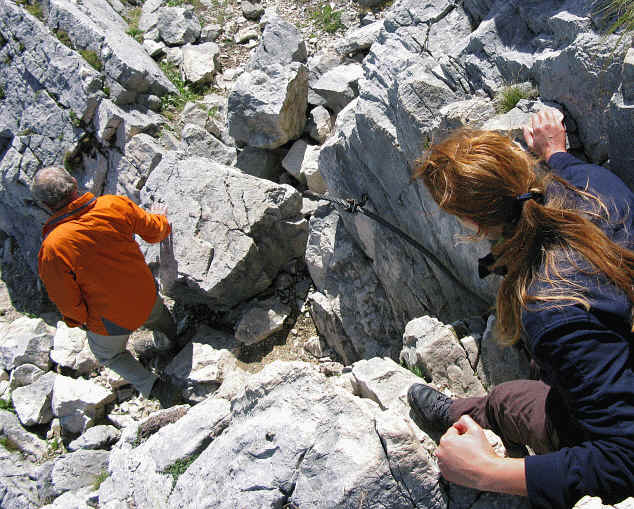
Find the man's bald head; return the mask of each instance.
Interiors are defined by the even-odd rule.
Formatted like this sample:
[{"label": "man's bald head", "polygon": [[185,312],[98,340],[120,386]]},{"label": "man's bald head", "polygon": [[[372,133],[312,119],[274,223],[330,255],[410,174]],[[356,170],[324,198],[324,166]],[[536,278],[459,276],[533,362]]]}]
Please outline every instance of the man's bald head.
[{"label": "man's bald head", "polygon": [[38,171],[35,175],[31,184],[30,189],[33,196],[37,201],[41,202],[54,211],[61,209],[74,199],[77,193],[77,181],[63,168],[55,166],[49,166]]}]

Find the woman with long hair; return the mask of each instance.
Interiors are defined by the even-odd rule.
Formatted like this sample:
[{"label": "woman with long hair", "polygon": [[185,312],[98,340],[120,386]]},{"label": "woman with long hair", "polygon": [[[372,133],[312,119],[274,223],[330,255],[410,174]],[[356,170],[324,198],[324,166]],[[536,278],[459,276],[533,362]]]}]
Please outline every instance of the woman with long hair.
[{"label": "woman with long hair", "polygon": [[[423,428],[444,432],[436,453],[441,474],[449,481],[476,489],[528,496],[534,508],[570,508],[584,495],[600,496],[605,503],[615,503],[634,494],[634,343],[632,337],[632,304],[634,300],[634,251],[633,215],[634,195],[619,178],[601,166],[584,163],[566,152],[566,136],[560,112],[549,108],[531,117],[530,125],[524,128],[525,141],[537,160],[510,139],[495,132],[459,130],[432,147],[413,175],[422,180],[442,210],[456,216],[464,226],[495,242],[491,253],[480,262],[481,277],[490,271],[504,276],[496,298],[497,332],[500,342],[511,345],[521,340],[540,370],[540,380],[517,380],[498,385],[485,397],[452,399],[423,384],[414,384],[407,393],[410,406]],[[489,444],[481,428],[496,431],[509,451],[522,451],[528,445],[536,454],[520,458],[498,456]],[[552,171],[542,171],[540,160],[546,162]]]}]

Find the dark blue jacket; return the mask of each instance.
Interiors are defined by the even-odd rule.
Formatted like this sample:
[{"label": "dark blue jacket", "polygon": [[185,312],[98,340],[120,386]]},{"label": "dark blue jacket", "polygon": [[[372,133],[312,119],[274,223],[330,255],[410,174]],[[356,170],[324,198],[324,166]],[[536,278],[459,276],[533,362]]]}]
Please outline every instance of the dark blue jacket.
[{"label": "dark blue jacket", "polygon": [[[534,508],[554,509],[571,507],[584,495],[598,496],[608,505],[634,495],[634,346],[630,332],[631,304],[626,295],[600,276],[574,272],[573,281],[583,286],[591,306],[589,311],[578,305],[548,309],[533,305],[522,316],[525,338],[529,351],[544,372],[544,380],[552,387],[553,399],[560,403],[559,408],[546,408],[549,414],[559,413],[553,421],[563,439],[575,437],[572,444],[552,453],[526,457],[525,468],[529,500]],[[630,249],[634,249],[634,195],[618,177],[602,167],[584,163],[567,153],[557,153],[550,158],[549,164],[554,172],[578,188],[586,188],[603,199],[609,207],[610,223],[600,225],[611,239]],[[569,422],[562,417],[569,414]]]}]

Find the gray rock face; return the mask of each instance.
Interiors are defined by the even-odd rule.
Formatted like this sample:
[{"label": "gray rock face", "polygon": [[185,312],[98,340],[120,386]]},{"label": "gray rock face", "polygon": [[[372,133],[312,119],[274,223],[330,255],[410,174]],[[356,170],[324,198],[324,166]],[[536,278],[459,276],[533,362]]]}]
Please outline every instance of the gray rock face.
[{"label": "gray rock face", "polygon": [[208,42],[197,45],[188,44],[182,48],[183,61],[181,69],[184,79],[194,84],[201,85],[211,83],[214,75],[216,71],[217,61],[220,51],[219,46],[213,42]]},{"label": "gray rock face", "polygon": [[53,334],[53,329],[46,324],[43,320],[34,318],[22,317],[9,324],[4,324],[0,330],[0,367],[7,370],[11,370],[22,364],[32,364],[44,370],[48,370],[49,362],[49,352],[52,346]]},{"label": "gray rock face", "polygon": [[[269,286],[283,265],[291,259],[302,255],[305,247],[307,224],[301,215],[301,197],[294,189],[250,176],[205,159],[193,158],[179,160],[168,153],[150,176],[142,192],[142,203],[149,207],[152,196],[160,196],[169,209],[173,227],[174,251],[178,266],[179,277],[172,291],[176,295],[222,307],[232,306],[257,294]],[[151,262],[154,256],[150,250],[147,257]]]},{"label": "gray rock face", "polygon": [[485,394],[485,390],[481,382],[475,374],[474,368],[470,363],[466,351],[460,343],[453,329],[430,317],[426,316],[413,320],[407,324],[403,337],[403,349],[400,355],[400,360],[410,367],[416,366],[422,370],[426,378],[428,378],[438,387],[451,390],[455,395],[460,397],[481,396]]},{"label": "gray rock face", "polygon": [[329,112],[322,106],[317,106],[310,111],[309,121],[307,127],[311,138],[321,144],[326,140],[331,133],[333,125]]},{"label": "gray rock face", "polygon": [[[47,445],[45,441],[40,439],[37,435],[26,431],[21,425],[16,415],[6,410],[0,410],[0,435],[6,437],[8,444],[25,454],[36,458],[40,458],[46,453]],[[0,448],[0,453],[7,450]]]},{"label": "gray rock face", "polygon": [[98,363],[91,351],[89,347],[85,331],[79,328],[68,328],[65,323],[60,321],[57,325],[57,329],[53,341],[53,349],[50,353],[51,360],[59,365],[73,370],[80,374],[87,374],[98,367]]},{"label": "gray rock face", "polygon": [[46,373],[35,382],[29,385],[15,389],[12,393],[12,398],[15,409],[21,423],[26,426],[31,426],[39,424],[45,424],[51,421],[53,417],[51,401],[54,383],[57,373]]},{"label": "gray rock face", "polygon": [[254,52],[247,65],[247,71],[260,70],[267,73],[271,65],[275,64],[288,65],[294,62],[306,63],[307,57],[307,52],[305,43],[298,29],[293,25],[279,17],[272,16],[267,18],[267,23],[263,33],[261,42]]},{"label": "gray rock face", "polygon": [[39,228],[47,215],[33,204],[28,185],[39,165],[61,164],[66,151],[74,151],[84,131],[81,127],[74,127],[70,117],[89,122],[95,110],[103,83],[101,76],[82,57],[59,42],[42,23],[13,2],[2,0],[0,26],[2,34],[13,34],[0,49],[0,80],[4,96],[0,112],[0,228],[16,239],[27,260],[35,267],[39,245]]},{"label": "gray rock face", "polygon": [[[196,504],[222,509],[237,506],[278,507],[288,503],[301,507],[357,507],[363,499],[373,507],[444,507],[445,501],[437,483],[437,471],[407,425],[383,415],[377,408],[333,386],[305,363],[274,363],[259,374],[249,378],[244,391],[231,401],[231,426],[210,444],[178,480],[168,502],[168,508],[187,507]],[[403,457],[393,452],[407,448],[409,466],[418,465],[415,469],[406,468]],[[222,472],[233,471],[232,483],[225,482]],[[374,423],[380,416],[381,426]]]},{"label": "gray rock face", "polygon": [[306,262],[317,291],[310,295],[311,313],[319,331],[329,345],[348,363],[363,358],[387,355],[393,355],[401,349],[397,323],[380,282],[375,275],[370,262],[356,245],[352,237],[348,234],[338,213],[327,208],[317,210],[310,222],[310,232],[306,250]]},{"label": "gray rock face", "polygon": [[383,21],[377,21],[362,27],[350,30],[346,33],[344,38],[336,42],[335,50],[342,55],[354,54],[360,52],[367,51],[378,37],[383,25]]},{"label": "gray rock face", "polygon": [[276,181],[282,172],[281,159],[280,154],[274,151],[256,148],[247,146],[239,152],[235,166],[245,173],[257,177]]},{"label": "gray rock face", "polygon": [[266,301],[260,302],[246,311],[236,325],[235,336],[237,340],[246,345],[251,345],[259,342],[265,339],[282,328],[286,319],[289,315],[291,311],[289,306],[273,298]]},{"label": "gray rock face", "polygon": [[36,482],[32,478],[32,463],[24,460],[19,453],[10,452],[3,448],[0,448],[0,506],[7,509],[36,509],[41,507],[41,503],[38,495]]},{"label": "gray rock face", "polygon": [[183,128],[180,136],[187,146],[186,151],[187,155],[194,157],[201,157],[210,159],[224,165],[231,166],[235,165],[237,158],[237,153],[235,147],[229,147],[205,129],[193,124],[186,124]]},{"label": "gray rock face", "polygon": [[104,451],[79,451],[63,455],[42,466],[38,473],[38,489],[40,496],[44,500],[51,497],[56,497],[67,491],[76,490],[93,484],[98,476],[107,470],[109,453]]},{"label": "gray rock face", "polygon": [[194,42],[199,38],[201,30],[201,26],[199,21],[192,8],[180,7],[162,7],[158,12],[158,19],[157,26],[161,39],[167,44],[171,46],[178,46]]},{"label": "gray rock face", "polygon": [[[174,85],[167,79],[157,65],[137,41],[127,34],[128,24],[107,3],[90,0],[78,4],[65,0],[52,0],[48,2],[47,22],[50,29],[66,32],[74,47],[80,50],[93,51],[102,63],[104,72],[110,82],[114,81],[130,93],[130,103],[138,93],[148,92],[157,95],[176,92]],[[115,90],[111,83],[111,92]]]},{"label": "gray rock face", "polygon": [[45,372],[38,367],[32,364],[21,364],[12,371],[9,381],[9,388],[14,389],[31,384],[38,380]]},{"label": "gray rock face", "polygon": [[350,101],[355,98],[358,92],[358,81],[363,75],[363,69],[361,65],[356,63],[349,64],[338,66],[326,72],[315,82],[310,85],[311,90],[323,98],[326,106],[337,115]]},{"label": "gray rock face", "polygon": [[64,433],[73,434],[82,433],[93,424],[95,419],[103,415],[104,406],[114,399],[114,394],[101,386],[84,379],[73,379],[69,377],[58,375],[55,380],[52,401],[53,414],[59,418]]},{"label": "gray rock face", "polygon": [[196,333],[195,337],[179,352],[165,369],[165,374],[183,383],[186,387],[186,395],[189,400],[198,401],[215,391],[231,373],[236,365],[236,357],[241,347],[232,336],[205,326],[201,326]]},{"label": "gray rock face", "polygon": [[80,449],[88,450],[103,449],[107,449],[119,439],[121,432],[113,426],[107,425],[101,425],[90,428],[78,438],[70,443],[67,448],[71,451],[76,451]]},{"label": "gray rock face", "polygon": [[608,152],[610,160],[610,167],[630,188],[634,188],[634,178],[631,172],[634,162],[634,152],[627,140],[631,140],[634,134],[634,48],[629,48],[623,63],[622,74],[623,79],[620,89],[615,92],[610,101],[609,110]]},{"label": "gray rock face", "polygon": [[239,143],[261,148],[272,149],[283,145],[290,140],[298,138],[302,133],[306,119],[308,84],[308,71],[304,65],[294,62],[289,65],[272,64],[266,72],[255,70],[242,74],[236,82],[229,97],[228,114],[229,133]]}]

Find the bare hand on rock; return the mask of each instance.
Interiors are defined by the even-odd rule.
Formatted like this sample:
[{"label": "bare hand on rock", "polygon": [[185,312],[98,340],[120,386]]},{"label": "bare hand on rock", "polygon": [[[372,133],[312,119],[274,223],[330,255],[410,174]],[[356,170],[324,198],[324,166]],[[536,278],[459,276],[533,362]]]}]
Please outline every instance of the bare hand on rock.
[{"label": "bare hand on rock", "polygon": [[528,148],[538,156],[547,161],[554,153],[566,151],[566,135],[565,128],[563,124],[563,114],[559,111],[553,108],[547,108],[537,113],[532,115],[530,119],[530,126],[523,126],[523,132]]}]

